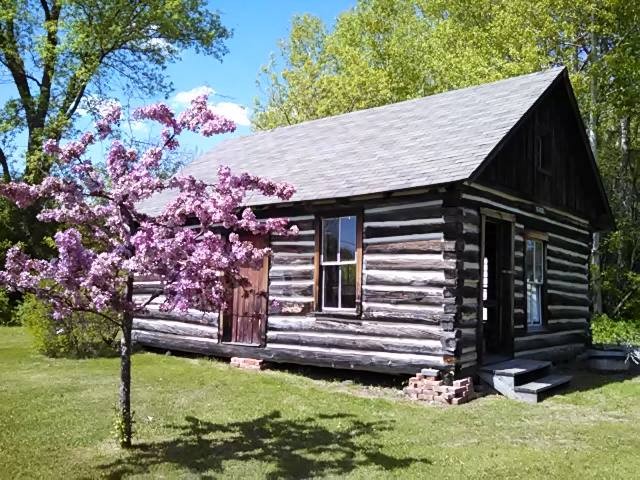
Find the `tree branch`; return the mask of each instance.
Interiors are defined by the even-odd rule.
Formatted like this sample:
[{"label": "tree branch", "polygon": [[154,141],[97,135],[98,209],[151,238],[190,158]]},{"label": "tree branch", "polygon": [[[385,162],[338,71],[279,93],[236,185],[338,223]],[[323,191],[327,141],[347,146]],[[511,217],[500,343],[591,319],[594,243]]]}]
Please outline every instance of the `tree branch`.
[{"label": "tree branch", "polygon": [[0,148],[0,165],[2,168],[2,174],[4,182],[7,183],[11,182],[11,176],[6,155],[5,154],[1,147]]}]

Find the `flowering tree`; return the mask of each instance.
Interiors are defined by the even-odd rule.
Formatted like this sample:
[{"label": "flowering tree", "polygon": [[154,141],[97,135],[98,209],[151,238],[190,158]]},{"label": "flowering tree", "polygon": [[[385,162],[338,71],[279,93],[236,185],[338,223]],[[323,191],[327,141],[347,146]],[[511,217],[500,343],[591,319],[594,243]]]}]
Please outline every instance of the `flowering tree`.
[{"label": "flowering tree", "polygon": [[[54,317],[60,319],[74,312],[92,312],[121,328],[120,409],[120,444],[125,447],[131,446],[132,428],[130,401],[132,317],[143,312],[154,299],[165,298],[160,309],[183,311],[192,308],[208,311],[218,311],[227,308],[225,293],[231,285],[249,286],[240,273],[240,266],[259,265],[270,250],[240,239],[239,233],[266,234],[290,234],[286,219],[258,220],[250,208],[242,208],[246,193],[254,192],[287,200],[293,193],[292,186],[245,174],[233,175],[228,168],[219,168],[217,183],[209,184],[190,176],[177,176],[166,181],[157,175],[165,156],[179,146],[178,137],[185,130],[208,136],[234,130],[234,124],[214,114],[207,106],[206,96],[194,100],[189,109],[176,116],[165,104],[151,105],[134,111],[134,118],[160,123],[161,129],[160,142],[143,152],[125,146],[117,137],[121,112],[118,106],[110,105],[96,123],[96,133],[86,132],[77,140],[62,146],[53,141],[45,142],[44,151],[58,158],[58,169],[40,184],[12,183],[0,185],[0,193],[23,209],[38,201],[44,206],[39,216],[40,221],[55,222],[63,227],[55,235],[58,256],[49,260],[31,258],[16,246],[8,252],[4,271],[0,272],[0,282],[15,290],[34,293],[52,306]],[[167,188],[178,193],[157,215],[146,214],[140,203]],[[111,140],[104,168],[97,168],[87,157],[87,148],[98,140]],[[161,288],[141,298],[133,293],[135,276],[149,276],[162,278]],[[187,223],[198,228],[184,228]]]}]

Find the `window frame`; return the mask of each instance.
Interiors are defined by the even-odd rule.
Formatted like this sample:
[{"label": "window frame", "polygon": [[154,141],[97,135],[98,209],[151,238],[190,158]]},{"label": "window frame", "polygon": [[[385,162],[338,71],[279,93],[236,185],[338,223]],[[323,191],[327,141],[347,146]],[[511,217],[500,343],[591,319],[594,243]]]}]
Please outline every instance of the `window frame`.
[{"label": "window frame", "polygon": [[[545,330],[548,324],[547,299],[547,253],[548,235],[544,233],[532,231],[527,231],[524,235],[523,250],[523,277],[524,297],[524,310],[525,316],[524,321],[526,332]],[[530,241],[536,242],[540,244],[542,252],[542,280],[538,282],[529,280],[529,271],[527,267],[527,242]],[[529,300],[528,287],[531,282],[534,285],[538,285],[540,290],[539,296],[540,308],[540,323],[534,325],[529,323]],[[536,254],[535,249],[533,252],[532,267],[534,271],[534,279],[535,277],[536,263],[535,265]]]},{"label": "window frame", "polygon": [[[363,215],[361,210],[331,210],[315,215],[315,247],[314,270],[314,308],[315,314],[321,314],[350,317],[360,317],[362,309],[361,303],[362,293],[362,261]],[[355,217],[356,223],[356,238],[355,259],[347,261],[323,261],[323,220],[340,218],[349,216]],[[355,307],[324,307],[324,267],[334,265],[353,265],[354,263],[356,268],[355,289]],[[338,237],[338,251],[339,249],[340,237]],[[341,303],[341,295],[338,299]]]},{"label": "window frame", "polygon": [[[535,138],[535,146],[534,144],[536,170],[541,173],[548,176],[552,176],[551,165],[543,165],[545,157],[552,156],[554,141],[554,131],[552,130],[543,133],[539,133]],[[552,162],[549,157],[546,162]],[[544,168],[548,166],[550,168]]]}]

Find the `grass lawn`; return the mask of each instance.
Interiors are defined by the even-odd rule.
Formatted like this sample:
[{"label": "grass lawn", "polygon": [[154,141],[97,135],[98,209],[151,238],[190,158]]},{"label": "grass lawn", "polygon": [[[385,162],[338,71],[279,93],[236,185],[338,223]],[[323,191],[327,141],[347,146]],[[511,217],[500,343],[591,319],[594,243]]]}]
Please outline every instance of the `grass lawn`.
[{"label": "grass lawn", "polygon": [[314,379],[282,371],[249,372],[236,370],[221,362],[144,353],[134,356],[133,400],[136,422],[136,448],[127,453],[117,449],[111,433],[117,389],[118,359],[52,360],[33,353],[23,329],[0,327],[0,478],[242,478],[473,478],[637,478],[640,474],[640,378],[617,378],[579,374],[574,392],[531,406],[492,395],[458,407],[419,405],[403,400],[389,388],[368,388],[357,383]]}]

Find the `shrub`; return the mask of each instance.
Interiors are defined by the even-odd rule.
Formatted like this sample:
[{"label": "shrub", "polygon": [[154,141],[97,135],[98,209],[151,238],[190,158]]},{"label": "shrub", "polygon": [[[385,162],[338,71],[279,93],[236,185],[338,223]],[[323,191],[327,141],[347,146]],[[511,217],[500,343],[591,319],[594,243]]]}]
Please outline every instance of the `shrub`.
[{"label": "shrub", "polygon": [[55,320],[49,307],[32,295],[27,295],[22,303],[16,310],[16,316],[32,335],[35,349],[40,353],[52,357],[70,357],[79,358],[101,356],[110,356],[116,354],[116,339],[118,332],[118,328],[95,314],[83,314],[75,313],[70,317],[61,321]]},{"label": "shrub", "polygon": [[0,289],[0,325],[5,326],[19,325],[19,321],[14,314],[14,303],[5,289]]},{"label": "shrub", "polygon": [[594,344],[602,344],[631,345],[640,346],[640,320],[616,320],[611,318],[605,314],[594,317],[591,323],[591,330]]}]

